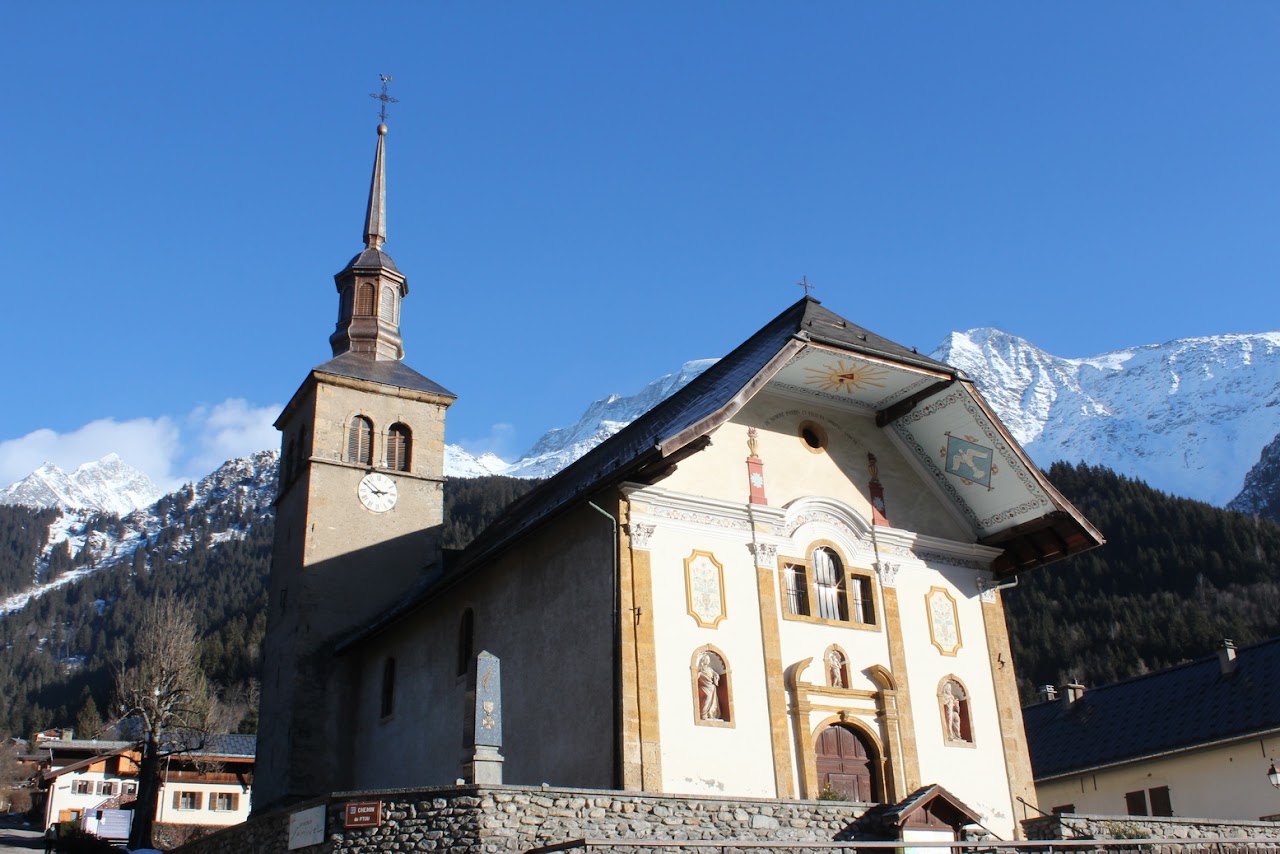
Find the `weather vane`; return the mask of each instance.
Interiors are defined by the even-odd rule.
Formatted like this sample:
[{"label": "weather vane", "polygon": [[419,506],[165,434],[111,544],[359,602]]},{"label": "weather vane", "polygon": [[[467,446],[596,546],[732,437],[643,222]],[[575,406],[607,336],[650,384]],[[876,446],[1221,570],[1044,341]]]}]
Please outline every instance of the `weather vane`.
[{"label": "weather vane", "polygon": [[798,286],[805,288],[806,296],[809,296],[810,292],[815,286],[807,282],[807,275],[805,275],[800,282],[794,283]]},{"label": "weather vane", "polygon": [[398,99],[389,95],[387,89],[387,84],[392,81],[392,75],[379,74],[382,85],[380,93],[369,93],[371,97],[381,102],[381,109],[379,114],[380,122],[385,124],[387,116],[387,104],[392,103],[398,103]]}]

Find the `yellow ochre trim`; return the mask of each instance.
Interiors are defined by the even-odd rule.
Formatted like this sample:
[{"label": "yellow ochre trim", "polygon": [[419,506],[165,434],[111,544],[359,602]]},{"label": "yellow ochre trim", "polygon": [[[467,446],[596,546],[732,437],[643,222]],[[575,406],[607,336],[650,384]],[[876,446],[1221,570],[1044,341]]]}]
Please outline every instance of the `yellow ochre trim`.
[{"label": "yellow ochre trim", "polygon": [[895,587],[882,586],[882,596],[890,663],[890,672],[897,686],[895,690],[898,722],[901,741],[903,779],[900,794],[912,792],[920,786],[919,754],[908,681],[907,664],[897,591]]},{"label": "yellow ochre trim", "polygon": [[790,752],[787,745],[788,735],[786,688],[784,681],[778,615],[778,604],[774,572],[767,568],[757,568],[757,582],[767,706],[769,715],[771,744],[777,798],[796,797]]},{"label": "yellow ochre trim", "polygon": [[999,591],[995,591],[995,600],[991,602],[983,601],[981,606],[995,692],[1002,745],[1009,784],[1011,814],[1014,818],[1014,839],[1025,839],[1021,824],[1017,819],[1020,797],[1032,805],[1037,802],[1010,647],[1005,615]]}]

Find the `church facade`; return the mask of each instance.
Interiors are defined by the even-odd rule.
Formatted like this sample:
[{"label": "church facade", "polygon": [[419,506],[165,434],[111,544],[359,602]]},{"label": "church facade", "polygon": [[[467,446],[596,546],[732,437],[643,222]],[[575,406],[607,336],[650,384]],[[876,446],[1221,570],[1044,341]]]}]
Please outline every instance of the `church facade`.
[{"label": "church facade", "polygon": [[468,698],[476,695],[475,657],[484,650],[501,661],[500,696],[482,723],[499,729],[501,781],[680,794],[897,803],[926,785],[941,784],[1004,839],[1017,835],[1018,799],[1035,800],[1001,598],[1018,573],[1098,545],[1102,536],[1046,481],[961,372],[873,334],[806,297],[783,311],[688,385],[520,500],[460,553],[441,551],[444,414],[454,395],[404,366],[397,314],[408,284],[382,249],[384,127],[380,127],[364,249],[337,277],[339,314],[332,361],[313,369],[277,423],[284,434],[255,801],[267,807],[331,791],[443,785],[478,778]]}]

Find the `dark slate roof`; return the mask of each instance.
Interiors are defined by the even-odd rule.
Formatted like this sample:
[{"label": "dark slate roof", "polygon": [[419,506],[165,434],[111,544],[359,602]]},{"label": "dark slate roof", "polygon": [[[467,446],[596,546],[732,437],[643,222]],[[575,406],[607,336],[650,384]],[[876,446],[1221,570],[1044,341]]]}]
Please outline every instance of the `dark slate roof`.
[{"label": "dark slate roof", "polygon": [[210,735],[202,750],[192,751],[197,755],[251,757],[256,756],[256,735],[234,734]]},{"label": "dark slate roof", "polygon": [[370,354],[348,351],[314,368],[316,372],[332,374],[456,398],[453,393],[397,360],[377,360]]},{"label": "dark slate roof", "polygon": [[658,445],[724,408],[777,354],[791,338],[800,335],[811,340],[955,375],[956,370],[868,331],[823,308],[817,300],[807,296],[785,310],[746,341],[664,401],[510,506],[504,514],[478,535],[460,556],[459,568],[466,569],[579,498],[632,476],[646,466],[659,461]]},{"label": "dark slate roof", "polygon": [[1085,691],[1069,708],[1059,700],[1040,703],[1022,709],[1035,779],[1040,780],[1160,753],[1280,729],[1280,637],[1238,650],[1235,673],[1223,675],[1217,654],[1136,678]]},{"label": "dark slate roof", "polygon": [[378,249],[366,247],[351,259],[342,272],[357,268],[367,269],[372,268],[380,268],[399,273],[400,272],[389,255]]}]

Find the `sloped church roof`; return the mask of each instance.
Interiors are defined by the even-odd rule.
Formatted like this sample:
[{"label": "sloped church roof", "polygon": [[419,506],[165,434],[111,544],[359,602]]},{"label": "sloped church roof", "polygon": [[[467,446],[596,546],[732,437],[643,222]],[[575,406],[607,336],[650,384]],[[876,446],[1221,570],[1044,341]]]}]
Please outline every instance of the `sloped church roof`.
[{"label": "sloped church roof", "polygon": [[[976,542],[1005,550],[994,566],[998,575],[1007,575],[1100,545],[1104,538],[1046,479],[995,416],[963,372],[890,341],[843,318],[806,295],[684,387],[511,506],[462,552],[459,569],[478,564],[545,520],[599,490],[626,480],[645,481],[660,475],[684,455],[698,449],[708,434],[731,417],[757,392],[770,382],[850,409],[874,410],[878,426],[895,431],[902,444],[972,525]],[[985,459],[1006,476],[996,479]]]}]

